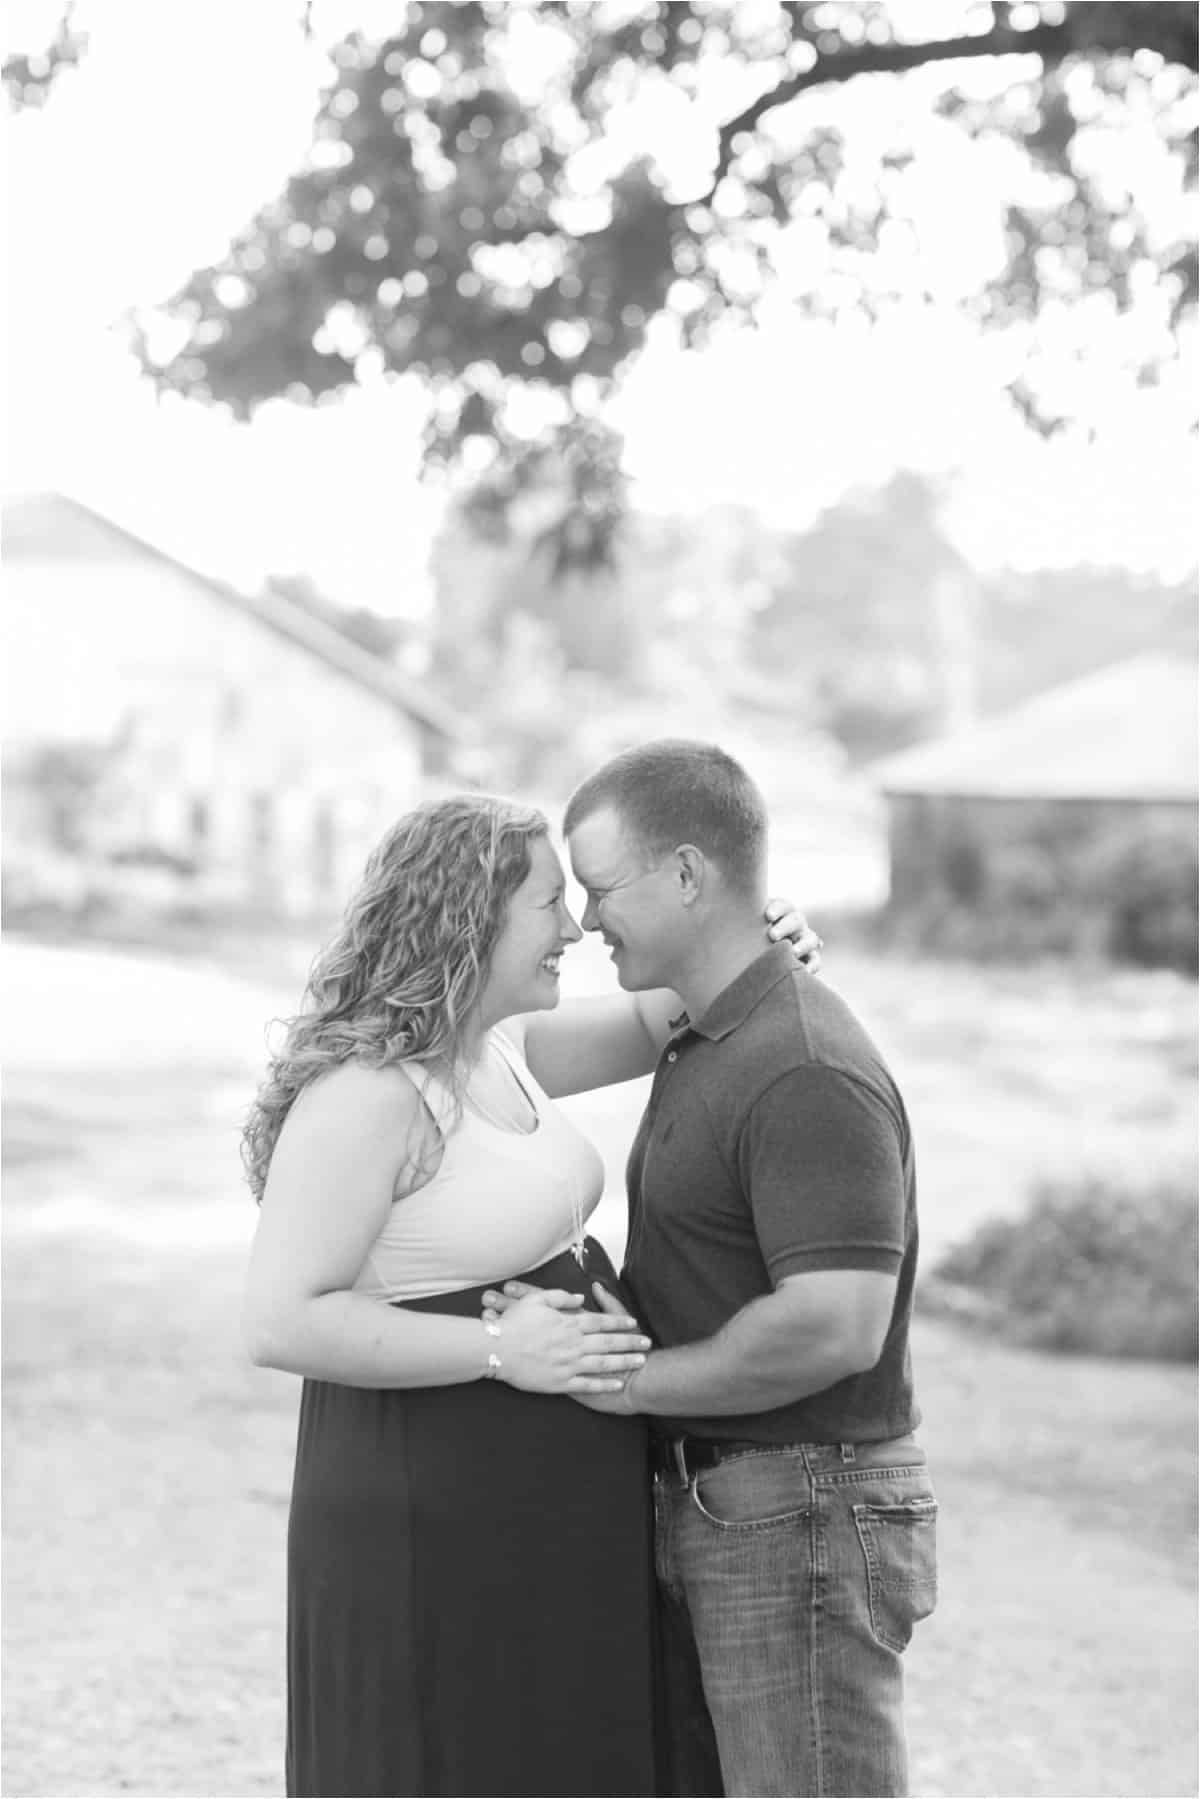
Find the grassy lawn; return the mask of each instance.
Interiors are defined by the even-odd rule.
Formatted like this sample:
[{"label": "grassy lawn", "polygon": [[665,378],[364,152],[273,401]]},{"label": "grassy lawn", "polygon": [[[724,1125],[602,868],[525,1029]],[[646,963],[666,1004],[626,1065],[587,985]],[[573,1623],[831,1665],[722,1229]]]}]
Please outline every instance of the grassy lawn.
[{"label": "grassy lawn", "polygon": [[[236,1176],[236,1126],[258,1059],[263,1014],[292,997],[202,964],[10,949],[5,1282],[5,1792],[14,1795],[255,1795],[281,1792],[283,1549],[297,1385],[245,1365],[235,1340],[239,1284],[254,1212]],[[913,1350],[942,1511],[942,1601],[908,1656],[914,1792],[932,1795],[1179,1795],[1195,1793],[1195,1387],[1188,1369],[1044,1357],[995,1346],[922,1320]],[[1084,983],[1025,969],[1002,978],[848,960],[837,981],[878,1030],[913,1101],[928,1201],[926,1238],[953,1235],[974,1212],[1017,1203],[1044,1156],[1105,1157],[1132,1136],[1146,1176],[1188,1156],[1195,989],[1155,978]],[[631,1088],[581,1103],[614,1171],[640,1094]],[[602,1233],[619,1236],[619,1209],[608,1200]]]}]

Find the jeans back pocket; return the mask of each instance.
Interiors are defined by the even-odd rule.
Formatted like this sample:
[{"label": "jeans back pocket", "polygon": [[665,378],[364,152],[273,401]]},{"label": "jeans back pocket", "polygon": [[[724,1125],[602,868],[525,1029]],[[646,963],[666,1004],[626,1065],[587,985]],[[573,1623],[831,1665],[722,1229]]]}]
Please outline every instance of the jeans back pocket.
[{"label": "jeans back pocket", "polygon": [[853,1505],[855,1522],[866,1565],[869,1607],[872,1630],[881,1645],[901,1653],[910,1641],[915,1624],[932,1613],[937,1601],[936,1500],[929,1497],[896,1503],[864,1503]]}]

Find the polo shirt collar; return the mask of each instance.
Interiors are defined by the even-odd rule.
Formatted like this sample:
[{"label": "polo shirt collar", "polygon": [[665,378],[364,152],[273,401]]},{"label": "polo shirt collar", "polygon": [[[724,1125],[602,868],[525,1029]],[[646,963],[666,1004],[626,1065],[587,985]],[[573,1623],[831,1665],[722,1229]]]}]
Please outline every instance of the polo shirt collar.
[{"label": "polo shirt collar", "polygon": [[700,1019],[692,1023],[685,1011],[680,1019],[671,1021],[672,1027],[689,1027],[694,1033],[712,1041],[718,1041],[729,1035],[744,1022],[769,991],[783,979],[793,973],[797,965],[790,943],[773,944],[758,957],[715,998]]}]

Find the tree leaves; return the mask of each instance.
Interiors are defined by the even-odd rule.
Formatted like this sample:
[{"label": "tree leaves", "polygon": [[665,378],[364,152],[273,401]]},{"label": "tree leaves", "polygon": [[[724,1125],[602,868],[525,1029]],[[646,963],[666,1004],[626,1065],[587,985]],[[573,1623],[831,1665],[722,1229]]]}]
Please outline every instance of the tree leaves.
[{"label": "tree leaves", "polygon": [[43,106],[63,73],[79,66],[88,48],[88,36],[74,26],[75,0],[66,0],[54,38],[42,51],[14,52],[4,59],[1,73],[5,92],[12,107],[17,110]]},{"label": "tree leaves", "polygon": [[[780,239],[802,218],[816,248],[794,301],[811,312],[874,311],[897,294],[923,292],[920,235],[907,224],[904,175],[912,143],[884,142],[873,179],[854,167],[827,95],[852,80],[895,81],[945,63],[940,110],[969,141],[1006,141],[1022,158],[1007,213],[1007,266],[965,302],[990,325],[1037,324],[1047,307],[1089,303],[1102,291],[1117,313],[1133,312],[1158,283],[1174,320],[1195,303],[1194,242],[1150,215],[1145,198],[1114,181],[1112,147],[1129,121],[1152,122],[1166,179],[1181,179],[1193,153],[1196,47],[1195,9],[1184,4],[993,6],[988,30],[965,4],[958,33],[903,37],[886,5],[740,5],[734,0],[515,8],[496,0],[400,5],[398,31],[380,42],[359,33],[335,48],[335,73],[319,108],[309,164],[252,220],[218,265],[198,272],[164,307],[185,340],[156,360],[144,331],[138,345],[159,386],[229,404],[240,417],[277,394],[316,400],[353,382],[417,372],[431,391],[428,456],[446,463],[484,442],[520,487],[532,447],[578,446],[656,317],[674,313],[687,342],[701,341],[718,321],[749,319],[775,277]],[[628,137],[629,108],[667,83],[686,96],[687,118],[714,118],[707,188],[691,190]],[[1053,423],[1062,412],[1042,388],[1035,340],[1012,380],[1034,419]],[[607,500],[559,538],[593,556],[609,537]],[[962,69],[1015,56],[1022,81],[966,82]],[[1161,330],[1139,341],[1144,374],[1170,353]],[[718,120],[717,94],[749,95]]]}]

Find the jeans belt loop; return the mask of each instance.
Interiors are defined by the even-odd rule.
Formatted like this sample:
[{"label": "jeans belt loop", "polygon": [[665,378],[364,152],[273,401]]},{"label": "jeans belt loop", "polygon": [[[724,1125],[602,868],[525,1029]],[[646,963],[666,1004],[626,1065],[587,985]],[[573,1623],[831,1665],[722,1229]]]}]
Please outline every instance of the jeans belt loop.
[{"label": "jeans belt loop", "polygon": [[856,1459],[855,1446],[851,1443],[842,1443],[840,1446],[840,1453],[842,1464],[854,1463]]},{"label": "jeans belt loop", "polygon": [[681,1489],[685,1490],[689,1488],[690,1482],[687,1466],[683,1437],[677,1437],[672,1440],[672,1451]]}]

